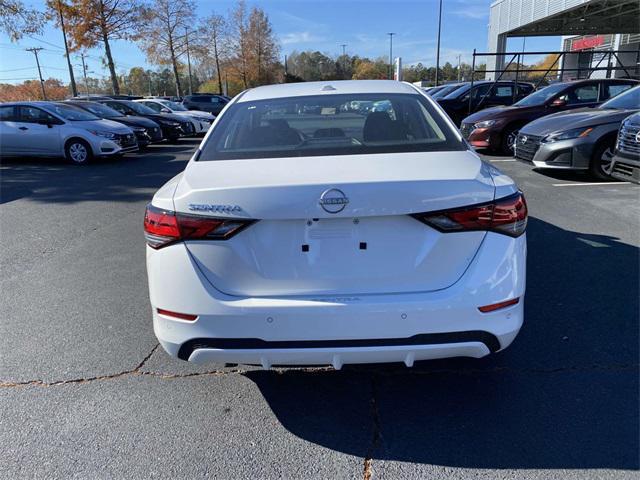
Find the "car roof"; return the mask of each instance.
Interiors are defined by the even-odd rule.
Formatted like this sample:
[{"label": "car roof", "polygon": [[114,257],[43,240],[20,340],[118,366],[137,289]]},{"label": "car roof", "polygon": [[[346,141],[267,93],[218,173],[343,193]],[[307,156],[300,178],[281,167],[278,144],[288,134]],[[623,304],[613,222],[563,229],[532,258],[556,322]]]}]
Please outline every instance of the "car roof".
[{"label": "car roof", "polygon": [[238,98],[238,102],[254,101],[275,98],[279,98],[298,97],[316,95],[351,94],[372,93],[396,93],[419,94],[415,87],[409,84],[392,80],[344,80],[340,81],[326,81],[293,83],[273,85],[257,87],[246,91]]},{"label": "car roof", "polygon": [[2,106],[35,106],[47,108],[46,107],[51,104],[51,102],[43,101],[16,101],[14,102],[10,102],[2,103]]}]

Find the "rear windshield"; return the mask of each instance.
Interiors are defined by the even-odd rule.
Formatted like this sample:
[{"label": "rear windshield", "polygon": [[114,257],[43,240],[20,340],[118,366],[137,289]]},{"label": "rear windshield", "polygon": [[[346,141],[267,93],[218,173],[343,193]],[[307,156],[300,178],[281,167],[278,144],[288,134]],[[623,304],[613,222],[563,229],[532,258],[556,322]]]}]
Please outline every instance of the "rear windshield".
[{"label": "rear windshield", "polygon": [[421,94],[351,94],[282,98],[233,104],[222,116],[204,146],[198,160],[219,160],[305,156],[346,155],[376,153],[467,150],[465,146],[445,120]]}]

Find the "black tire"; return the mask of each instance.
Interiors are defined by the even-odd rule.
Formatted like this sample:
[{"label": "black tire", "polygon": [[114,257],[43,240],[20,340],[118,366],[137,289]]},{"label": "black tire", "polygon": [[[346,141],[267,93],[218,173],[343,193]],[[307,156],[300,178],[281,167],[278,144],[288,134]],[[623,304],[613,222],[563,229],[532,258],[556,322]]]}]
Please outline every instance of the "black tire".
[{"label": "black tire", "polygon": [[609,170],[611,166],[611,162],[613,158],[613,154],[615,146],[615,138],[611,138],[600,142],[595,148],[590,162],[589,169],[590,174],[597,179],[602,180],[610,180],[612,179],[609,174]]},{"label": "black tire", "polygon": [[84,165],[91,162],[93,159],[93,154],[90,145],[85,141],[81,139],[70,139],[65,145],[65,157],[67,161],[75,165]]},{"label": "black tire", "polygon": [[510,126],[505,129],[502,134],[501,138],[501,142],[500,149],[502,153],[506,155],[513,156],[514,154],[513,144],[517,137],[519,129],[518,127]]}]

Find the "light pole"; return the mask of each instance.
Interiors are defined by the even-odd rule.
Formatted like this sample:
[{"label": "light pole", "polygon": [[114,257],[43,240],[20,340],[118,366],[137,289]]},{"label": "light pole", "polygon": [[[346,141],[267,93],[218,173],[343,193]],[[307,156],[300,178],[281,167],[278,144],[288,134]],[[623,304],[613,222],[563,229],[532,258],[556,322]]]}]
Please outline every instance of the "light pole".
[{"label": "light pole", "polygon": [[343,65],[343,77],[346,72],[346,48],[347,44],[341,44],[340,46],[342,47]]},{"label": "light pole", "polygon": [[461,80],[461,56],[459,53],[458,58],[458,82],[462,81]]},{"label": "light pole", "polygon": [[441,25],[442,13],[442,0],[440,0],[439,3],[438,31],[437,38],[436,66],[435,79],[435,86],[439,86],[439,73],[440,51]]},{"label": "light pole", "polygon": [[394,34],[395,36],[395,33],[391,32],[386,34],[389,35],[390,42],[389,59],[389,74],[388,78],[391,79],[393,78],[393,60],[392,39]]}]

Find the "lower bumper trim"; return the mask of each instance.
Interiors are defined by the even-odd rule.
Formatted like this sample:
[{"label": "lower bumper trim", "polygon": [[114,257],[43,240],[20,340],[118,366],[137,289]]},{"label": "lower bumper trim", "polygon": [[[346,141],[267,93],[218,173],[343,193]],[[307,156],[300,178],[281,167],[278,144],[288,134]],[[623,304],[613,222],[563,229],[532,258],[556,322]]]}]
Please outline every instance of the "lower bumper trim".
[{"label": "lower bumper trim", "polygon": [[190,340],[181,345],[177,355],[182,360],[188,361],[194,351],[204,349],[237,350],[306,349],[355,348],[378,347],[402,347],[453,344],[469,342],[479,342],[485,345],[492,354],[501,348],[499,341],[495,335],[484,331],[462,331],[460,332],[453,332],[420,334],[405,338],[354,339],[336,340],[299,340],[267,341],[255,338],[198,338]]}]

